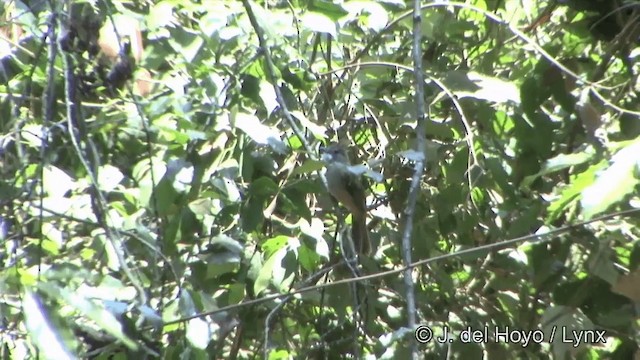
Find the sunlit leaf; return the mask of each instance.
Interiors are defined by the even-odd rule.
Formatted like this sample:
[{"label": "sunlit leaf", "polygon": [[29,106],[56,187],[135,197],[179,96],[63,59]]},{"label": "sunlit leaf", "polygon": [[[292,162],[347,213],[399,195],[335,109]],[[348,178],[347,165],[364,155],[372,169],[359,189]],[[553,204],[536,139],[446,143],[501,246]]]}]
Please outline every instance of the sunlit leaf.
[{"label": "sunlit leaf", "polygon": [[337,37],[337,32],[336,23],[327,16],[321,13],[315,12],[307,12],[302,16],[301,21],[301,25],[314,32],[323,33],[329,34],[335,38]]},{"label": "sunlit leaf", "polygon": [[203,39],[194,32],[181,27],[172,28],[172,35],[169,41],[178,54],[184,57],[185,61],[189,62],[193,61],[200,51],[204,43]]},{"label": "sunlit leaf", "polygon": [[[556,357],[563,358],[572,353],[579,346],[583,348],[588,344],[574,344],[562,340],[562,335],[557,332],[562,331],[566,334],[572,334],[579,331],[594,330],[594,323],[579,309],[567,306],[549,306],[544,312],[541,319],[542,329],[545,334],[545,339],[551,339],[552,350]],[[555,335],[553,340],[551,334]]]},{"label": "sunlit leaf", "polygon": [[322,161],[312,160],[305,160],[307,161],[303,162],[301,166],[297,166],[293,171],[293,175],[306,174],[311,173],[319,170],[323,168],[324,164]]},{"label": "sunlit leaf", "polygon": [[259,94],[266,109],[269,114],[273,112],[278,106],[278,102],[277,102],[275,90],[271,84],[265,81],[261,81],[259,85],[260,90]]},{"label": "sunlit leaf", "polygon": [[285,143],[281,139],[278,131],[261,123],[257,117],[246,113],[238,113],[235,119],[235,125],[257,143],[263,145],[268,145],[277,152],[284,153],[287,147]]},{"label": "sunlit leaf", "polygon": [[351,17],[364,16],[364,26],[375,31],[379,31],[383,29],[388,22],[388,14],[384,7],[377,2],[366,0],[347,1],[343,6],[348,12]]},{"label": "sunlit leaf", "polygon": [[325,127],[318,125],[307,118],[302,112],[298,111],[291,111],[291,115],[301,123],[304,128],[308,130],[318,139],[322,139],[326,138],[325,132],[328,130]]},{"label": "sunlit leaf", "polygon": [[38,296],[31,291],[27,290],[24,295],[22,307],[25,315],[25,324],[32,342],[39,350],[42,358],[49,359],[74,359],[77,358],[71,354],[58,335],[58,330],[54,328],[49,320],[49,316],[43,306]]},{"label": "sunlit leaf", "polygon": [[585,152],[579,152],[581,153],[567,154],[560,154],[546,161],[541,171],[534,175],[528,176],[523,180],[523,186],[528,187],[536,179],[541,176],[544,176],[567,168],[585,163],[593,157],[593,154]]},{"label": "sunlit leaf", "polygon": [[520,93],[518,87],[512,83],[498,78],[485,75],[480,73],[474,72],[450,71],[443,80],[444,84],[460,98],[468,97],[500,103],[511,102],[518,104],[520,101]]},{"label": "sunlit leaf", "polygon": [[187,322],[186,337],[190,344],[194,346],[195,348],[203,350],[206,348],[211,338],[211,334],[208,323],[202,319],[198,318],[194,318]]},{"label": "sunlit leaf", "polygon": [[638,179],[635,175],[640,163],[640,141],[636,141],[621,150],[613,156],[611,165],[606,169],[599,173],[595,182],[590,186],[582,191],[582,196],[581,203],[585,217],[590,218],[607,210],[610,206],[619,202],[627,195],[635,191],[635,187],[638,183]]},{"label": "sunlit leaf", "polygon": [[296,250],[300,242],[293,238],[285,239],[283,238],[284,243],[280,241],[277,241],[286,246],[282,246],[272,253],[261,269],[254,285],[254,290],[257,294],[267,289],[270,284],[273,285],[282,290],[287,287],[293,279],[294,274],[289,272],[286,267],[285,258],[289,255],[292,248]]},{"label": "sunlit leaf", "polygon": [[68,175],[63,171],[56,167],[52,166],[47,166],[43,169],[44,181],[43,185],[46,193],[54,197],[62,197],[75,186],[74,180]]},{"label": "sunlit leaf", "polygon": [[98,184],[101,190],[106,191],[111,191],[115,189],[119,183],[123,180],[124,176],[121,171],[117,168],[113,166],[107,164],[107,165],[102,166],[98,173]]}]

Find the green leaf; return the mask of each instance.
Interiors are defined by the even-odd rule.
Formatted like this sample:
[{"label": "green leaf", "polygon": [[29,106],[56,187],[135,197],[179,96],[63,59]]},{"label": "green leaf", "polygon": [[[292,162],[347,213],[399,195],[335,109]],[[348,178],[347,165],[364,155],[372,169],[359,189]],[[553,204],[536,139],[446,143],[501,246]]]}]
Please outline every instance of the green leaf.
[{"label": "green leaf", "polygon": [[177,53],[181,55],[187,63],[191,63],[200,52],[204,43],[203,39],[195,32],[187,28],[181,27],[176,27],[171,29],[171,37],[169,42]]},{"label": "green leaf", "polygon": [[254,283],[254,293],[259,296],[264,290],[268,288],[271,283],[272,276],[275,267],[281,266],[281,261],[286,253],[286,248],[283,246],[276,251],[272,254],[259,270],[258,275]]},{"label": "green leaf", "polygon": [[180,313],[184,316],[192,316],[196,314],[197,310],[192,296],[190,291],[185,290],[180,292],[179,302],[178,302]]},{"label": "green leaf", "polygon": [[275,253],[285,247],[288,243],[290,239],[289,237],[284,235],[280,235],[269,239],[264,242],[261,247],[265,253],[266,257],[271,257]]},{"label": "green leaf", "polygon": [[523,180],[522,185],[524,187],[528,187],[539,177],[547,175],[567,168],[585,163],[593,158],[593,153],[585,152],[579,152],[581,153],[567,154],[560,154],[548,160],[544,163],[542,169],[537,174],[528,176]]},{"label": "green leaf", "polygon": [[302,267],[303,268],[308,271],[313,271],[318,268],[319,265],[322,265],[319,262],[320,258],[318,254],[310,248],[305,246],[300,246],[298,254],[299,262]]},{"label": "green leaf", "polygon": [[[252,77],[259,80],[267,80],[267,71],[265,70],[266,66],[265,62],[261,59],[253,62],[245,69],[243,75],[247,76]],[[255,85],[257,86],[257,82]],[[243,79],[244,82],[244,76]]]},{"label": "green leaf", "polygon": [[295,167],[292,173],[292,175],[296,175],[307,174],[315,172],[323,168],[325,164],[321,161],[308,159],[302,163],[302,165]]},{"label": "green leaf", "polygon": [[452,128],[452,125],[447,123],[434,121],[429,118],[425,123],[425,129],[426,133],[439,139],[444,140],[452,140],[457,138]]},{"label": "green leaf", "polygon": [[610,206],[619,202],[627,195],[635,191],[635,188],[638,183],[638,179],[635,175],[640,163],[640,140],[637,140],[621,150],[613,156],[611,166],[601,172],[594,183],[590,186],[583,190],[581,202],[584,216],[588,219],[607,210]]},{"label": "green leaf", "polygon": [[[137,199],[142,206],[148,206],[150,197],[153,192],[153,179],[157,183],[162,179],[167,169],[164,160],[160,158],[154,158],[152,159],[146,159],[142,160],[135,165],[132,172],[133,178],[139,185],[139,195]],[[151,168],[151,164],[153,164],[153,169]]]},{"label": "green leaf", "polygon": [[537,81],[534,77],[528,77],[522,84],[520,90],[520,96],[522,107],[525,113],[529,117],[533,117],[537,111],[541,103],[538,94],[540,90],[539,85]]},{"label": "green leaf", "polygon": [[235,239],[225,235],[219,235],[212,239],[211,245],[197,256],[207,265],[207,278],[214,278],[220,275],[236,271],[240,266],[242,258],[243,245]]},{"label": "green leaf", "polygon": [[275,349],[270,351],[268,356],[268,360],[283,360],[292,358],[292,354],[286,350],[279,350]]},{"label": "green leaf", "polygon": [[[284,43],[285,37],[282,36],[283,30],[280,23],[283,13],[276,11],[269,11],[265,8],[256,4],[255,2],[251,1],[250,4],[260,28],[264,31],[266,40],[268,41],[270,46],[278,46]],[[244,26],[250,26],[247,18]],[[287,30],[289,30],[291,26],[287,26]],[[291,20],[286,23],[290,24]]]},{"label": "green leaf", "polygon": [[[312,218],[310,223],[303,219],[299,220],[300,231],[304,234],[314,239],[315,241],[314,253],[329,260],[329,248],[327,243],[323,237],[325,230],[324,223],[320,219],[316,218]],[[315,258],[312,260],[317,261]],[[301,259],[303,256],[301,254]]]},{"label": "green leaf", "polygon": [[179,196],[180,196],[173,186],[171,181],[165,177],[160,180],[158,184],[153,191],[153,201],[149,202],[150,207],[156,210],[161,215],[167,215],[175,213],[177,210]]},{"label": "green leaf", "polygon": [[[545,340],[550,339],[553,332],[555,336],[551,344],[553,352],[558,359],[571,358],[571,354],[575,353],[577,345],[571,343],[566,341],[566,336],[563,340],[562,331],[566,334],[572,334],[573,331],[578,332],[595,329],[593,322],[579,309],[567,306],[550,306],[544,312],[541,319],[542,329],[545,334]],[[588,344],[582,343],[579,348],[584,348]]]},{"label": "green leaf", "polygon": [[286,291],[293,280],[295,273],[289,269],[293,264],[292,268],[296,268],[297,261],[291,262],[291,256],[295,257],[292,250],[297,250],[300,244],[297,238],[279,237],[276,239],[270,239],[270,245],[265,244],[265,246],[271,246],[276,242],[280,245],[285,245],[278,248],[267,260],[259,271],[259,275],[254,284],[254,290],[256,294],[259,294],[272,284],[281,291]]},{"label": "green leaf", "polygon": [[277,184],[271,178],[263,176],[254,181],[251,185],[249,189],[249,194],[255,197],[266,198],[277,194],[279,189]]},{"label": "green leaf", "polygon": [[337,2],[322,0],[312,0],[309,5],[309,10],[320,13],[333,21],[337,21],[348,13],[341,5],[336,3]]},{"label": "green leaf", "polygon": [[596,252],[595,250],[591,252],[587,265],[588,270],[595,275],[604,280],[612,286],[616,284],[619,276],[614,263],[611,259],[615,257],[608,242],[602,242]]},{"label": "green leaf", "polygon": [[[264,216],[263,213],[265,204],[264,198],[255,197],[251,197],[242,208],[241,213],[242,225],[242,229],[246,232],[252,232],[259,228],[264,220]],[[225,207],[222,212],[221,210],[220,216],[222,216],[229,207]],[[233,216],[236,216],[237,212],[233,207]]]},{"label": "green leaf", "polygon": [[236,202],[240,200],[241,196],[239,188],[237,183],[229,179],[225,178],[216,178],[211,180],[212,185],[217,189],[220,190],[221,195],[226,196],[226,199],[231,202]]},{"label": "green leaf", "polygon": [[546,221],[551,222],[557,219],[563,212],[566,209],[577,201],[579,196],[583,190],[592,184],[595,178],[596,172],[602,168],[604,164],[598,164],[590,167],[588,169],[581,173],[572,177],[570,184],[561,189],[560,197],[550,203],[547,209],[548,215]]},{"label": "green leaf", "polygon": [[513,186],[510,184],[509,179],[510,177],[500,160],[493,157],[486,160],[485,163],[488,171],[491,175],[493,181],[495,181],[496,185],[500,187],[505,193],[509,194],[513,192]]}]

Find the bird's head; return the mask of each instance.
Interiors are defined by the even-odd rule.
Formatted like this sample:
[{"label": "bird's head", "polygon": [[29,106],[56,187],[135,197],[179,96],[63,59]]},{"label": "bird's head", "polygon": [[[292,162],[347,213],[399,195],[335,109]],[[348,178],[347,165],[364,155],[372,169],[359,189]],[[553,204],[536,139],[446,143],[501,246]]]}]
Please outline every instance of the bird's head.
[{"label": "bird's head", "polygon": [[334,163],[338,163],[349,164],[349,161],[345,147],[343,145],[336,143],[332,143],[325,147],[320,149],[321,156],[322,160],[328,164]]}]

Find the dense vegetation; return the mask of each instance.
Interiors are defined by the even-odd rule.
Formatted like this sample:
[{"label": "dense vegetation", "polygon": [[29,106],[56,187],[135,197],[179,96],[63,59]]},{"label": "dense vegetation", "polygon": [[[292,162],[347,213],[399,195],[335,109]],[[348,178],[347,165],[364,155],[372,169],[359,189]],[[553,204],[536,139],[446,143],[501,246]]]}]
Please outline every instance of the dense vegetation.
[{"label": "dense vegetation", "polygon": [[[483,358],[629,359],[637,356],[640,246],[638,227],[640,147],[640,1],[558,1],[472,0],[462,3],[423,2],[418,17],[413,12],[414,2],[401,0],[129,1],[92,0],[45,1],[9,0],[2,5],[0,38],[0,333],[2,358],[144,358],[191,359]],[[332,141],[348,145],[354,169],[368,189],[369,235],[376,251],[353,259],[347,249],[351,216],[327,194],[318,150]],[[431,332],[446,341],[415,341]]]}]

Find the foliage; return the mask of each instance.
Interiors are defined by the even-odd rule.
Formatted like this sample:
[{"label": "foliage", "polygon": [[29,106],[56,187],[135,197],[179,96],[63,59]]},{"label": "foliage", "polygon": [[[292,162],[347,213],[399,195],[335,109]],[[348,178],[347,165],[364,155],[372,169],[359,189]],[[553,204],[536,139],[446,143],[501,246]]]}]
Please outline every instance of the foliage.
[{"label": "foliage", "polygon": [[[418,333],[449,334],[452,341],[419,343],[425,358],[578,358],[632,358],[640,340],[636,331],[640,252],[637,225],[640,131],[638,2],[544,1],[536,2],[472,0],[465,4],[428,3],[422,9],[421,53],[426,82],[426,173],[421,176],[415,213],[405,211],[415,162],[422,158],[415,145],[418,114],[412,52],[412,4],[398,0],[300,1],[260,1],[250,6],[259,27],[252,23],[245,3],[233,1],[77,1],[69,2],[8,1],[3,7],[0,125],[0,270],[3,358],[198,358],[407,358]],[[371,237],[378,251],[347,266],[340,242],[348,240],[349,219],[326,193],[316,152],[320,144],[338,140],[351,145],[352,163],[368,165],[360,173],[368,175]],[[433,259],[404,273],[401,238],[408,217],[414,218],[410,252],[414,261]],[[419,331],[407,325],[406,273],[414,285]],[[267,49],[259,47],[258,34],[265,36]],[[566,227],[604,215],[602,220]],[[512,329],[509,339],[495,335]],[[502,241],[527,236],[506,246]]]}]

